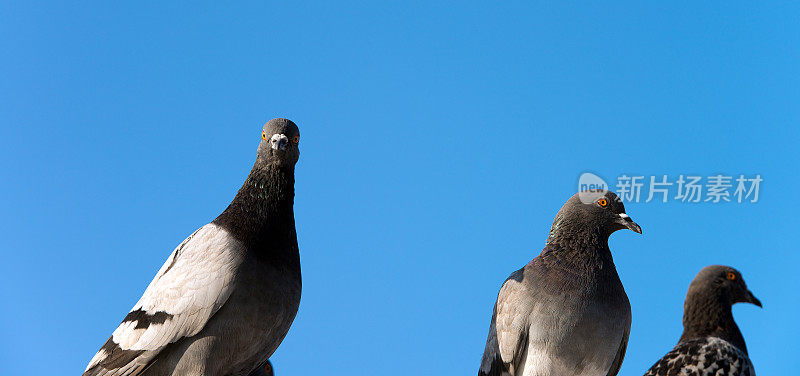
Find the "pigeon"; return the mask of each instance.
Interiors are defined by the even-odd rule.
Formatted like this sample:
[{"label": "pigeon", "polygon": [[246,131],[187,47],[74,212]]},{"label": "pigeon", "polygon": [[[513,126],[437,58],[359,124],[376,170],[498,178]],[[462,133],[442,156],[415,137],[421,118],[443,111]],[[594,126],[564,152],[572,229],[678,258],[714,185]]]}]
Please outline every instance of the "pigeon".
[{"label": "pigeon", "polygon": [[543,251],[523,268],[511,274],[501,287],[495,306],[488,337],[478,375],[502,376],[518,376],[571,375],[582,376],[617,375],[626,351],[631,322],[630,304],[616,270],[608,244],[608,237],[617,230],[629,229],[641,234],[642,230],[625,212],[624,205],[613,192],[602,190],[581,191],[569,199],[556,215]]},{"label": "pigeon", "polygon": [[261,364],[255,369],[248,374],[248,376],[274,376],[274,369],[271,363],[268,359],[267,361],[262,364]]},{"label": "pigeon", "polygon": [[278,118],[264,124],[254,166],[232,202],[218,217],[189,236],[173,251],[138,301],[87,366],[83,376],[174,375],[246,375],[270,357],[286,335],[298,310],[301,292],[300,263],[293,209],[295,165],[299,158],[299,129],[292,121]]},{"label": "pigeon", "polygon": [[761,303],[747,287],[739,271],[729,266],[711,265],[702,269],[691,283],[685,300],[683,321],[684,331],[677,345],[647,371],[646,376],[686,375],[754,376],[755,372],[742,335],[732,316],[732,305],[736,303],[750,303],[762,308]]}]

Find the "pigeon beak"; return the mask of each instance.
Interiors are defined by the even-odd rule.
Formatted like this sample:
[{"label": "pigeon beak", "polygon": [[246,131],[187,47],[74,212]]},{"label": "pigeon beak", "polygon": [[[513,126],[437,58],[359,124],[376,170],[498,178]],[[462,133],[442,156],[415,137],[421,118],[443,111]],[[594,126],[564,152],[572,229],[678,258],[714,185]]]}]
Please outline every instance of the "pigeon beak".
[{"label": "pigeon beak", "polygon": [[745,302],[753,304],[761,308],[763,308],[762,304],[759,299],[756,298],[751,291],[748,290],[746,294]]},{"label": "pigeon beak", "polygon": [[270,147],[274,150],[282,150],[286,149],[287,145],[289,144],[289,140],[287,136],[283,134],[275,134],[271,137],[270,142]]},{"label": "pigeon beak", "polygon": [[637,233],[642,234],[642,230],[640,226],[631,219],[627,214],[623,213],[619,213],[619,218],[617,219],[617,223]]}]

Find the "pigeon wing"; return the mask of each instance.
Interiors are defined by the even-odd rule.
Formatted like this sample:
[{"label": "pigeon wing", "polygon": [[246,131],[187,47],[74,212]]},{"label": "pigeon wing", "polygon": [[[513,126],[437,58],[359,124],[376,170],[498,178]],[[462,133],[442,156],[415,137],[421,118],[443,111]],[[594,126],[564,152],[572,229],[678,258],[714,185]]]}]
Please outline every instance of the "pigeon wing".
[{"label": "pigeon wing", "polygon": [[521,284],[524,268],[513,273],[505,282],[499,292],[492,319],[486,345],[478,375],[498,376],[511,374],[520,364],[524,359],[527,347],[528,327],[526,320],[529,307],[525,302],[530,298],[526,288]]},{"label": "pigeon wing", "polygon": [[708,337],[691,340],[680,343],[657,362],[648,370],[645,376],[658,376],[692,374],[711,374],[725,376],[755,376],[755,372],[747,354],[728,342],[715,337]]},{"label": "pigeon wing", "polygon": [[209,224],[199,229],[180,244],[173,252],[159,271],[140,299],[107,341],[89,363],[83,376],[96,375],[123,376],[136,375],[146,368],[164,347],[181,339],[197,334],[223,305],[231,294],[231,284],[236,266],[240,263],[242,245],[224,229],[214,224]]}]

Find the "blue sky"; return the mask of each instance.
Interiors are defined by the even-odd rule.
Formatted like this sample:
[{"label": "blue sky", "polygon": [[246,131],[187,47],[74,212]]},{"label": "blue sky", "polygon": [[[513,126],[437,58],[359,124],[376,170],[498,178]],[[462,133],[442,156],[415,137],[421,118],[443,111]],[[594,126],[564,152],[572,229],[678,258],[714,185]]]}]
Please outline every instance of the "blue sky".
[{"label": "blue sky", "polygon": [[505,3],[501,6],[420,2],[335,4],[331,2],[163,5],[157,2],[122,4],[29,1],[0,3],[0,196],[2,246],[0,332],[0,374],[78,374],[139,297],[176,244],[225,209],[251,168],[263,123],[273,117],[287,117],[298,123],[302,135],[295,208],[304,279],[303,301],[295,323],[273,358],[279,376],[318,374],[341,375],[476,374],[496,294],[505,277],[539,254],[556,210],[576,191],[579,174],[588,170],[612,181],[619,175],[762,175],[758,203],[629,203],[626,210],[644,229],[643,237],[629,231],[614,234],[609,244],[633,307],[632,333],[621,375],[640,375],[675,344],[680,334],[683,297],[691,278],[706,264],[726,264],[739,268],[765,309],[740,304],[733,309],[759,375],[790,374],[797,354],[798,268],[796,202],[800,88],[798,5],[793,3],[657,4],[622,2],[613,5]]}]

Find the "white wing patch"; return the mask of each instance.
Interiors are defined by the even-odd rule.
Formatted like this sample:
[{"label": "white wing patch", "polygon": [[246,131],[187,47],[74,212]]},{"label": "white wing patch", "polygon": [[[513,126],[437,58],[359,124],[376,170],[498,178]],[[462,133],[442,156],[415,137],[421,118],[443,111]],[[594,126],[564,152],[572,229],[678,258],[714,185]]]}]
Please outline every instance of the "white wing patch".
[{"label": "white wing patch", "polygon": [[97,364],[104,359],[109,355],[107,351],[106,350],[101,348],[94,356],[90,361],[88,366],[87,366],[86,370],[88,370]]},{"label": "white wing patch", "polygon": [[124,370],[137,365],[143,366],[167,345],[185,337],[193,336],[202,330],[209,319],[226,301],[232,292],[231,285],[235,267],[240,263],[244,247],[224,229],[214,224],[208,224],[199,229],[174,250],[129,314],[111,336],[111,340],[120,350],[133,352],[136,359],[128,364],[104,364],[104,360],[111,362],[109,351],[106,346],[98,352],[87,367],[87,371],[96,366],[106,368],[110,366],[118,371],[110,374],[128,374]]}]

